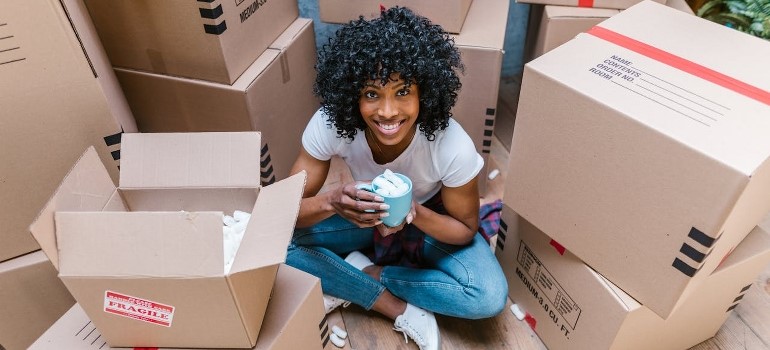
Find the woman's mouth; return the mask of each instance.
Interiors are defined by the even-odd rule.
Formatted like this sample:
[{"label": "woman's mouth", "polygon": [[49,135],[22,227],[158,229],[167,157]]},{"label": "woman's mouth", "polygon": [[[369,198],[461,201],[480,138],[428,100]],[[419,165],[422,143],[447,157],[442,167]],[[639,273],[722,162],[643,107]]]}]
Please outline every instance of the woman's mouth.
[{"label": "woman's mouth", "polygon": [[400,120],[402,121],[392,122],[378,122],[374,121],[381,133],[382,133],[386,135],[391,135],[396,134],[399,130],[401,125],[402,125],[407,121],[405,120]]}]

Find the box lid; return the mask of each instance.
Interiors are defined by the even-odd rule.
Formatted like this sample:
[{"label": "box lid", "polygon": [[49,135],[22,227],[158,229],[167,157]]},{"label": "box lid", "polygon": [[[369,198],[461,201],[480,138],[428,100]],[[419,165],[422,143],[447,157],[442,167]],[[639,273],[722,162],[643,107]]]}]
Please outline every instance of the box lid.
[{"label": "box lid", "polygon": [[619,13],[620,11],[616,9],[594,8],[565,6],[551,5],[547,5],[543,8],[545,13],[544,17],[553,19],[558,18],[608,18]]},{"label": "box lid", "polygon": [[94,147],[90,145],[63,180],[52,197],[30,226],[30,231],[54,266],[59,270],[59,258],[55,233],[54,212],[59,211],[101,211],[107,204],[115,192],[116,188]]},{"label": "box lid", "polygon": [[[722,26],[651,1],[644,1],[608,19],[572,40],[529,63],[531,67],[595,100],[716,160],[743,174],[752,175],[770,155],[770,117],[770,70],[758,69],[770,54],[770,42]],[[656,18],[660,25],[650,25],[649,18]]]},{"label": "box lid", "polygon": [[252,187],[256,188],[260,186],[260,132],[203,132],[201,133],[141,133],[125,134],[122,141],[121,158],[120,187],[125,189],[138,188],[192,188],[219,187]]}]

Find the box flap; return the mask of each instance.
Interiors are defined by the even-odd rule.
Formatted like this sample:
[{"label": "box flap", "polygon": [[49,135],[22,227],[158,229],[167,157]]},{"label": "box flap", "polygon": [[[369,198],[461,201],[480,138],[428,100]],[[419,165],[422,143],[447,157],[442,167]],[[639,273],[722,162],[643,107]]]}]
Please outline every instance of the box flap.
[{"label": "box flap", "polygon": [[255,268],[284,262],[287,248],[295,226],[307,174],[303,171],[288,178],[262,188],[256,202],[247,228],[230,272],[235,273]]},{"label": "box flap", "polygon": [[55,214],[57,239],[59,248],[60,276],[197,277],[223,276],[224,261],[221,212],[180,212],[59,212]]},{"label": "box flap", "polygon": [[274,42],[269,45],[269,48],[283,51],[292,43],[299,34],[303,32],[303,28],[309,25],[312,25],[312,20],[308,18],[302,18],[300,17],[295,20]]},{"label": "box flap", "polygon": [[59,259],[55,234],[54,211],[101,211],[116,190],[115,186],[110,176],[93,146],[89,146],[83,154],[63,180],[52,197],[44,207],[30,226],[30,231],[54,266],[59,270]]},{"label": "box flap", "polygon": [[122,141],[120,183],[121,188],[168,188],[191,187],[258,187],[260,183],[260,132],[206,132],[204,133],[137,133],[124,135]]}]

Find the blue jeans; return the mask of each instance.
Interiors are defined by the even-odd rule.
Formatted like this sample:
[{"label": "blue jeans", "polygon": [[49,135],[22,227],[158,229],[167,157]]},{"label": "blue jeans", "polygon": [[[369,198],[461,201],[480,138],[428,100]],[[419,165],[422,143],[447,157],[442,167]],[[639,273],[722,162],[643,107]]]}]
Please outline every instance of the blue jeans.
[{"label": "blue jeans", "polygon": [[373,246],[373,228],[360,228],[339,216],[335,215],[309,228],[297,229],[289,246],[286,263],[320,278],[324,293],[350,301],[368,310],[385,289],[406,302],[439,314],[469,319],[492,318],[504,309],[507,300],[508,286],[501,268],[488,244],[478,232],[471,243],[461,246],[442,243],[426,235],[423,250],[426,265],[422,268],[412,268],[397,266],[383,266],[379,282],[346,262],[340,256],[356,250],[363,250]]}]

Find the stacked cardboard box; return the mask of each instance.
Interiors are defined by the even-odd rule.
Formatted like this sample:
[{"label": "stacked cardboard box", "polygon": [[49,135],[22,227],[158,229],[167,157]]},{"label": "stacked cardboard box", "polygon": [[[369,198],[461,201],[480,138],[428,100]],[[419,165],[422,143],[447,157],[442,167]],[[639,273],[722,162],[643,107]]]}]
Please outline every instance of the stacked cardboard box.
[{"label": "stacked cardboard box", "polygon": [[[329,328],[322,305],[322,296],[319,279],[287,265],[281,265],[278,270],[274,288],[274,295],[267,308],[261,332],[253,349],[264,350],[289,350],[302,349],[313,350],[327,349],[331,347],[329,340]],[[31,345],[30,350],[41,350],[52,349],[61,350],[112,349],[105,341],[99,331],[93,324],[79,304],[75,304],[72,308]]]},{"label": "stacked cardboard box", "polygon": [[[483,194],[486,187],[489,155],[491,150],[501,69],[503,58],[503,46],[510,2],[506,0],[442,1],[397,1],[393,2],[369,1],[330,0],[318,2],[322,21],[344,22],[362,15],[368,18],[378,15],[380,4],[393,6],[397,5],[411,8],[435,22],[444,26],[450,18],[461,20],[462,27],[443,27],[447,31],[457,33],[451,35],[460,51],[465,70],[460,76],[462,87],[453,111],[453,117],[468,133],[485,161],[485,166],[478,177],[479,187]],[[445,17],[451,12],[451,17]],[[463,11],[454,11],[459,8]]]},{"label": "stacked cardboard box", "polygon": [[[684,309],[686,303],[708,284],[718,266],[749,234],[770,210],[770,119],[770,72],[752,69],[770,53],[770,43],[648,0],[616,15],[526,65],[511,150],[504,199],[507,206],[649,310],[668,321]],[[546,344],[558,344],[552,335],[540,334]],[[726,55],[707,53],[697,49],[706,46]]]},{"label": "stacked cardboard box", "polygon": [[526,320],[550,349],[616,349],[620,350],[671,349],[687,349],[715,335],[720,328],[755,283],[757,275],[770,263],[770,234],[758,226],[751,232],[704,282],[683,299],[681,306],[664,318],[638,302],[534,226],[519,216],[508,207],[504,206],[496,256],[505,267],[504,272],[509,283],[511,299],[527,313]]},{"label": "stacked cardboard box", "polygon": [[[608,18],[617,14],[622,10],[605,8],[591,8],[567,6],[533,4],[530,8],[530,15],[527,30],[527,39],[525,57],[525,61],[529,61],[572,39],[578,34],[586,31]],[[692,10],[684,0],[667,0],[666,5],[692,15]]]},{"label": "stacked cardboard box", "polygon": [[132,115],[86,11],[80,0],[44,0],[22,1],[12,0],[0,2],[0,120],[0,281],[0,308],[3,316],[0,320],[0,348],[11,350],[24,349],[74,303],[27,228],[41,207],[53,193],[58,183],[86,147],[93,146],[106,165],[113,179],[117,180],[121,136],[123,132],[136,132],[136,127]]},{"label": "stacked cardboard box", "polygon": [[[301,147],[301,131],[320,104],[311,91],[314,78],[315,48],[312,21],[298,17],[297,1],[210,1],[206,2],[172,1],[141,1],[127,0],[108,3],[101,1],[87,1],[89,10],[106,49],[111,58],[117,75],[141,132],[191,132],[258,131],[262,132],[262,183],[268,184],[287,177]],[[169,17],[175,21],[165,21]]]},{"label": "stacked cardboard box", "polygon": [[381,9],[397,6],[410,8],[417,13],[430,19],[433,23],[441,26],[446,31],[450,33],[461,33],[473,0],[347,0],[318,0],[320,20],[324,22],[335,23],[347,23],[362,16],[367,19],[379,17]]},{"label": "stacked cardboard box", "polygon": [[[597,8],[620,9],[626,9],[640,2],[642,0],[523,0],[519,2],[526,3],[548,5],[554,5],[587,8]],[[648,1],[654,1],[665,4],[666,0],[645,0]]]}]

